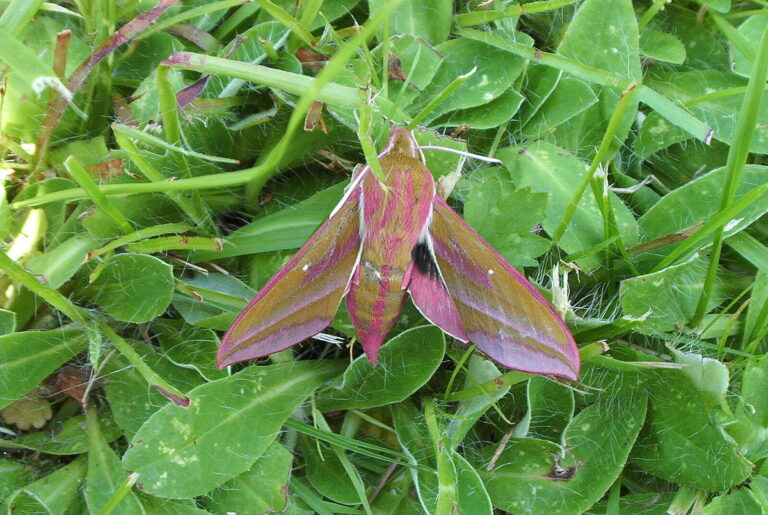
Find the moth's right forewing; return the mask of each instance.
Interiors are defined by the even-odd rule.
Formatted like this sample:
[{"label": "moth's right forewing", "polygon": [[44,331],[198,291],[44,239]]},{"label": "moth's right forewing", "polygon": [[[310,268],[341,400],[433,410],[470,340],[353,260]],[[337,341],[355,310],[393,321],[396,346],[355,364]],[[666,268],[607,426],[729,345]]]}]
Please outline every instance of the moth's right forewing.
[{"label": "moth's right forewing", "polygon": [[217,353],[217,363],[220,368],[238,362],[268,355],[283,350],[319,333],[332,322],[341,300],[348,288],[352,273],[359,258],[361,243],[360,218],[360,189],[354,189],[348,193],[332,215],[280,271],[262,288],[258,294],[239,315],[224,337]]}]

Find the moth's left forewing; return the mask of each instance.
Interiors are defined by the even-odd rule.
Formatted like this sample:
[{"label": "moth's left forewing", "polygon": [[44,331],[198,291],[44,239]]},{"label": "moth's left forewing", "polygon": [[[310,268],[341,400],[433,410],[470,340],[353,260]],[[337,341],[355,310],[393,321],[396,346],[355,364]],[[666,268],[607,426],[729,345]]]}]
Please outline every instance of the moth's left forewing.
[{"label": "moth's left forewing", "polygon": [[331,323],[343,296],[347,291],[352,273],[359,259],[361,242],[359,215],[360,193],[359,189],[352,189],[332,215],[280,271],[260,290],[258,294],[239,315],[223,338],[217,354],[217,362],[220,368],[241,361],[264,356],[283,350],[317,334]]},{"label": "moth's left forewing", "polygon": [[580,366],[578,350],[569,329],[554,309],[526,279],[508,263],[439,197],[434,200],[434,208],[429,229],[434,255],[442,277],[452,298],[469,341],[476,344],[481,351],[505,366],[522,371],[554,375],[577,380]]}]

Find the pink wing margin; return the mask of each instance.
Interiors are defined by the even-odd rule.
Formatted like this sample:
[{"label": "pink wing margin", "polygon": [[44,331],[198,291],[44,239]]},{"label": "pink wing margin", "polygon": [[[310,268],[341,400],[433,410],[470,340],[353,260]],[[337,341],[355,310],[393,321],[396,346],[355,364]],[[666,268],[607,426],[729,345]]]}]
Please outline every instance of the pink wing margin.
[{"label": "pink wing margin", "polygon": [[478,349],[506,367],[532,373],[550,374],[573,380],[578,380],[580,365],[578,349],[568,327],[554,309],[530,283],[486,242],[440,198],[436,196],[429,233],[430,245],[441,276],[453,302],[468,340],[477,345]]},{"label": "pink wing margin", "polygon": [[360,192],[358,188],[351,191],[335,210],[333,215],[324,223],[310,239],[260,291],[239,315],[224,337],[217,352],[217,366],[221,368],[242,361],[265,356],[285,349],[315,335],[330,325],[341,301],[348,289],[353,271],[359,259],[361,243],[359,214]]}]

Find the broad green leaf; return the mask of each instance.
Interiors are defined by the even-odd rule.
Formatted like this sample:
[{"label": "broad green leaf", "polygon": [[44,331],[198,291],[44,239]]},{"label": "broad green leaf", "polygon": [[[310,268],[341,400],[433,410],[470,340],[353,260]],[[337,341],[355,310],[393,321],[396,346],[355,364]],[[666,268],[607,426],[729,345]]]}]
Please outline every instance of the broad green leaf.
[{"label": "broad green leaf", "polygon": [[643,120],[642,125],[634,144],[634,149],[640,158],[646,158],[657,152],[677,143],[690,139],[690,134],[678,127],[673,125],[668,121],[656,112],[652,112]]},{"label": "broad green leaf", "polygon": [[528,64],[526,71],[526,83],[523,90],[523,94],[526,100],[520,108],[519,119],[519,126],[522,127],[526,125],[553,93],[560,81],[563,75],[563,71],[533,62]]},{"label": "broad green leaf", "polygon": [[532,228],[545,219],[548,196],[544,193],[535,193],[528,188],[516,190],[510,182],[491,176],[471,189],[464,205],[464,218],[483,238],[514,266],[537,266],[536,258],[548,250],[549,244],[545,239],[531,233]]},{"label": "broad green leaf", "polygon": [[378,366],[374,366],[363,356],[358,357],[345,372],[341,383],[336,387],[329,388],[318,395],[317,404],[322,411],[369,408],[402,401],[426,383],[432,376],[442,361],[445,353],[445,338],[443,332],[435,326],[422,326],[404,331],[387,342],[380,350]]},{"label": "broad green leaf", "polygon": [[79,140],[73,140],[58,148],[51,150],[50,159],[52,163],[59,167],[63,167],[65,160],[71,155],[76,155],[80,163],[86,166],[98,164],[110,159],[111,155],[104,137],[102,136],[97,136],[92,138]]},{"label": "broad green leaf", "polygon": [[[694,488],[715,491],[721,491],[741,483],[749,476],[752,464],[741,455],[733,444],[716,425],[715,414],[705,404],[702,393],[682,371],[676,370],[656,371],[656,381],[649,386],[650,405],[648,421],[632,454],[633,463],[645,471],[670,481]],[[717,475],[706,472],[717,469]]]},{"label": "broad green leaf", "polygon": [[392,405],[393,420],[398,440],[405,454],[409,456],[412,463],[433,469],[427,470],[412,468],[410,470],[416,491],[423,510],[427,513],[435,513],[438,489],[434,449],[428,433],[423,414],[418,411],[413,405],[407,402]]},{"label": "broad green leaf", "polygon": [[[462,156],[450,151],[431,149],[423,150],[426,165],[436,180],[446,175],[455,171],[462,163]],[[433,131],[425,131],[415,135],[419,145],[426,146],[437,146],[467,152],[467,143],[464,141],[445,136]]]},{"label": "broad green leaf", "polygon": [[526,436],[548,440],[557,443],[562,443],[564,431],[573,417],[574,411],[574,404],[573,391],[566,387],[541,376],[534,376],[528,382],[527,394],[528,398],[527,428]]},{"label": "broad green leaf", "polygon": [[[101,431],[98,416],[95,411],[86,412],[88,439],[89,439],[88,466],[84,491],[86,502],[91,513],[100,513],[115,492],[128,479],[128,474],[121,466],[120,459],[110,447]],[[135,493],[131,491],[127,493],[115,508],[115,513],[143,514],[145,511]]]},{"label": "broad green leaf", "polygon": [[768,428],[768,356],[764,356],[758,360],[750,362],[744,372],[742,380],[741,396],[744,402],[748,404],[750,408],[749,413],[751,419],[758,425],[764,428]]},{"label": "broad green leaf", "polygon": [[728,72],[731,68],[731,60],[727,48],[726,37],[713,37],[712,25],[701,23],[698,19],[685,12],[670,9],[665,11],[665,16],[657,16],[654,20],[659,23],[654,27],[676,36],[685,46],[687,63],[698,68],[713,69]]},{"label": "broad green leaf", "polygon": [[172,305],[181,315],[186,323],[203,328],[225,331],[231,326],[237,315],[237,311],[222,308],[221,306],[205,300],[201,301],[195,298],[173,293],[172,298]]},{"label": "broad green leaf", "polygon": [[[685,104],[694,116],[705,122],[714,129],[713,137],[730,145],[736,125],[736,118],[733,114],[738,112],[743,100],[743,92],[747,84],[747,79],[734,74],[709,70],[692,70],[694,71],[658,73],[648,77],[645,82],[652,87],[672,100]],[[750,149],[753,152],[768,154],[768,91],[762,101],[757,125]]]},{"label": "broad green leaf", "polygon": [[[387,35],[407,34],[424,40],[428,43],[434,45],[444,42],[449,36],[452,22],[453,10],[453,4],[451,0],[405,0],[400,3],[395,11],[390,14],[386,26],[388,31]],[[386,0],[368,0],[370,15],[374,15],[384,7]]]},{"label": "broad green leaf", "polygon": [[281,511],[286,507],[287,499],[287,488],[290,478],[293,456],[280,443],[274,442],[253,465],[251,469],[232,479],[204,498],[203,503],[206,508],[216,513],[233,512],[255,514],[264,514]]},{"label": "broad green leaf", "polygon": [[14,492],[6,498],[0,507],[1,513],[37,514],[46,515],[71,513],[68,509],[80,492],[81,484],[87,470],[87,461],[85,457],[81,456],[68,464]]},{"label": "broad green leaf", "polygon": [[209,273],[207,274],[198,274],[186,279],[186,283],[205,298],[209,298],[211,302],[215,302],[229,308],[238,310],[246,305],[241,301],[247,301],[257,294],[255,290],[237,278],[223,273]]},{"label": "broad green leaf", "polygon": [[658,178],[670,189],[676,189],[686,184],[693,178],[699,177],[703,171],[716,169],[726,165],[729,147],[725,144],[715,140],[708,144],[694,140],[689,140],[669,147],[663,152],[657,152],[649,163],[653,163],[653,170],[658,174]]},{"label": "broad green leaf", "polygon": [[[492,469],[488,470],[493,454],[497,446],[490,446],[481,457],[475,458],[474,463],[490,494],[495,507],[516,513],[534,514],[539,502],[536,494],[547,492],[551,500],[549,482],[555,483],[552,478],[557,478],[557,472],[563,468],[554,458],[562,454],[562,448],[553,442],[531,438],[510,438]],[[549,504],[546,513],[556,513],[556,507]]]},{"label": "broad green leaf", "polygon": [[82,331],[70,329],[60,330],[30,331],[8,334],[0,337],[0,409],[10,404],[28,392],[61,365],[84,349],[86,341]]},{"label": "broad green leaf", "polygon": [[[690,228],[698,224],[706,223],[720,211],[721,198],[727,175],[727,169],[723,167],[712,171],[676,189],[665,196],[637,221],[646,242],[651,240]],[[768,209],[768,194],[765,194],[741,213],[725,227],[725,237],[739,232],[763,215]],[[768,166],[746,165],[743,171],[742,179],[736,190],[736,199],[761,186],[768,181]],[[680,243],[674,243],[640,255],[645,266],[651,266],[656,263]]]},{"label": "broad green leaf", "polygon": [[[114,420],[127,438],[131,439],[152,414],[171,401],[154,388],[149,387],[145,378],[120,355],[114,355],[105,365],[104,387]],[[188,391],[204,382],[202,377],[193,370],[175,365],[159,353],[154,347],[144,343],[130,342],[143,361],[160,376],[181,391]]]},{"label": "broad green leaf", "polygon": [[4,336],[13,333],[16,329],[16,312],[0,308],[0,336]]},{"label": "broad green leaf", "polygon": [[[486,470],[485,463],[478,463],[478,468],[496,508],[515,513],[535,514],[540,513],[563,514],[582,513],[603,496],[621,472],[645,419],[646,396],[640,395],[617,398],[603,398],[580,412],[569,424],[564,435],[565,448],[548,441],[527,438],[510,440],[492,470]],[[495,449],[491,447],[485,455],[489,458]]]},{"label": "broad green leaf", "polygon": [[0,458],[0,499],[7,499],[11,493],[29,482],[33,475],[33,470],[23,463],[4,458]]},{"label": "broad green leaf", "polygon": [[164,497],[179,498],[202,495],[247,470],[271,445],[287,417],[321,384],[341,371],[342,363],[335,361],[300,361],[269,366],[252,366],[232,376],[202,385],[189,392],[192,405],[186,410],[175,405],[167,405],[151,416],[134,437],[123,459],[124,468],[139,473],[139,481],[145,491]]},{"label": "broad green leaf", "polygon": [[456,471],[456,475],[458,510],[458,514],[477,515],[481,515],[486,514],[490,515],[494,513],[492,502],[480,476],[473,466],[462,456],[453,451],[452,458]]},{"label": "broad green leaf", "polygon": [[187,287],[195,292],[195,296],[188,296],[177,294],[172,295],[172,304],[179,312],[187,323],[204,328],[223,330],[227,330],[239,312],[257,292],[238,279],[230,275],[212,273],[210,274],[200,274],[186,280]]},{"label": "broad green leaf", "polygon": [[[393,35],[389,42],[389,53],[399,61],[402,74],[407,77],[406,81],[389,77],[389,97],[394,104],[404,109],[427,87],[438,69],[443,58],[441,54],[423,40],[406,33]],[[381,60],[382,44],[371,52],[376,65],[380,66]],[[379,75],[381,70],[377,68]]]},{"label": "broad green leaf", "polygon": [[298,248],[304,244],[312,234],[328,217],[330,213],[341,197],[346,184],[341,183],[317,193],[305,200],[276,213],[260,218],[228,235],[224,242],[223,251],[209,252],[202,251],[193,253],[192,257],[193,261],[203,261],[256,253]]},{"label": "broad green leaf", "polygon": [[209,381],[229,376],[228,371],[216,369],[215,358],[219,343],[219,339],[215,332],[209,329],[191,326],[178,319],[157,319],[151,328],[154,333],[158,335],[158,342],[168,360],[180,367],[192,368],[198,372],[202,378]]},{"label": "broad green leaf", "polygon": [[400,473],[395,473],[391,479],[387,483],[387,487],[382,490],[371,506],[372,511],[377,514],[386,515],[419,514],[423,512],[421,507],[418,501],[410,496],[410,487],[412,483],[410,472],[403,469]]},{"label": "broad green leaf", "polygon": [[148,76],[152,76],[157,66],[175,50],[182,50],[183,46],[178,44],[170,34],[161,32],[135,42],[132,46],[131,51],[125,53],[124,57],[118,61],[112,72],[113,78],[139,81]]},{"label": "broad green leaf", "polygon": [[[619,513],[622,515],[658,515],[664,513],[668,513],[668,509],[673,501],[673,496],[670,492],[662,494],[654,492],[649,493],[631,494],[626,494],[622,495],[619,501]],[[609,511],[609,500],[607,499],[599,502],[586,512],[587,515],[614,515]]]},{"label": "broad green leaf", "polygon": [[[511,174],[513,180],[518,187],[532,187],[534,191],[548,193],[547,212],[543,227],[550,235],[555,231],[574,195],[574,186],[580,183],[586,173],[586,164],[575,156],[562,149],[544,142],[536,142],[527,145],[503,148],[497,154]],[[604,240],[604,228],[603,221],[591,190],[587,188],[574,213],[572,220],[558,243],[568,254],[593,248]],[[620,232],[627,243],[631,244],[637,241],[638,235],[637,224],[632,214],[616,195],[611,192],[610,196]],[[579,265],[587,269],[593,268],[599,264],[598,256],[592,254],[578,260]]]},{"label": "broad green leaf", "polygon": [[686,55],[685,47],[678,38],[670,34],[650,29],[646,29],[641,32],[639,42],[641,54],[655,60],[677,64],[681,64],[685,61]]},{"label": "broad green leaf", "polygon": [[768,473],[765,464],[761,468],[759,474],[753,475],[750,486],[751,492],[755,498],[759,501],[764,512],[768,513],[768,475],[765,475]]},{"label": "broad green leaf", "polygon": [[[727,426],[728,434],[738,442],[741,453],[753,462],[764,460],[768,455],[768,441],[766,428],[768,428],[768,357],[764,356],[758,360],[750,361],[743,373],[741,391],[741,395],[737,400],[735,415],[736,420]],[[768,480],[766,480],[762,486],[768,486]],[[768,494],[768,488],[764,491]]]},{"label": "broad green leaf", "polygon": [[51,250],[30,260],[26,265],[28,270],[37,276],[39,280],[49,288],[57,289],[73,276],[85,261],[87,254],[99,246],[99,241],[86,234],[81,234],[68,239]]},{"label": "broad green leaf", "polygon": [[431,124],[436,127],[443,126],[457,126],[466,125],[474,129],[492,129],[512,119],[524,101],[524,97],[514,89],[509,89],[486,104],[462,110],[452,111]]},{"label": "broad green leaf", "polygon": [[[607,3],[602,0],[587,0],[580,5],[569,25],[558,48],[558,53],[587,65],[614,73],[622,77],[641,82],[643,77],[640,64],[639,39],[637,21],[631,0],[617,0]],[[577,116],[572,118],[551,135],[551,140],[559,145],[577,149],[581,155],[591,158],[602,140],[608,121],[614,110],[621,92],[614,88],[600,88],[597,92],[599,102]],[[617,151],[626,138],[637,111],[638,100],[632,100],[625,113],[613,141],[612,150]]]},{"label": "broad green leaf", "polygon": [[[450,111],[483,105],[497,98],[508,89],[523,69],[524,60],[518,56],[480,42],[463,38],[457,38],[445,42],[434,47],[445,58],[431,82],[422,93],[412,109],[414,113],[424,108],[430,100],[439,95],[458,77],[470,73],[476,66],[478,71],[467,80],[437,106],[435,110],[429,115],[429,119],[435,119],[439,116]],[[523,44],[532,45],[532,40],[527,36],[520,35],[519,39]]]},{"label": "broad green leaf", "polygon": [[174,280],[171,266],[159,259],[149,255],[125,253],[113,256],[88,289],[87,293],[89,298],[117,320],[136,323],[146,322],[162,314],[169,306],[174,287]]},{"label": "broad green leaf", "polygon": [[[492,393],[475,397],[471,399],[460,401],[454,415],[447,424],[445,430],[446,437],[453,449],[457,448],[462,442],[467,434],[492,405],[507,394],[509,390],[508,386],[496,390]],[[473,354],[468,361],[465,380],[463,385],[464,389],[496,379],[501,374],[493,362]],[[460,467],[458,461],[456,467]]]},{"label": "broad green leaf", "polygon": [[[6,91],[4,101],[8,103],[8,108],[0,122],[0,128],[5,134],[30,143],[35,140],[35,131],[31,120],[38,120],[46,114],[45,102],[33,92],[30,86],[20,75],[12,73],[6,76]],[[34,123],[39,131],[39,122]]]},{"label": "broad green leaf", "polygon": [[746,487],[737,489],[728,493],[715,497],[705,506],[701,509],[701,515],[743,514],[764,515],[766,512],[764,508],[758,501],[750,488]]},{"label": "broad green leaf", "polygon": [[437,513],[440,505],[450,503],[453,512],[463,515],[492,514],[492,506],[482,481],[472,466],[461,456],[453,450],[443,438],[446,433],[440,420],[437,421],[438,428],[437,441],[433,441],[424,416],[411,406],[401,403],[393,407],[393,418],[398,439],[405,453],[412,459],[413,463],[426,467],[432,467],[434,471],[412,468],[411,472],[423,510],[427,513]]},{"label": "broad green leaf", "polygon": [[175,500],[162,498],[139,493],[138,497],[142,504],[147,514],[158,515],[210,515],[209,512],[198,507],[193,499],[181,500]]},{"label": "broad green leaf", "polygon": [[[56,420],[49,424],[44,430],[27,433],[12,440],[0,439],[0,447],[15,449],[27,449],[54,455],[78,455],[88,451],[89,443],[85,419],[82,414],[61,420]],[[106,416],[101,419],[102,435],[109,443],[122,436],[120,430],[115,424],[110,416]],[[55,434],[56,438],[51,438],[51,434]]]},{"label": "broad green leaf", "polygon": [[[604,4],[598,1],[589,0],[581,4],[576,14],[569,24],[558,49],[562,54],[592,66],[617,73],[624,77],[638,79],[642,76],[638,52],[638,35],[637,24],[631,2],[624,0]],[[600,49],[597,53],[592,49]]]},{"label": "broad green leaf", "polygon": [[597,102],[598,98],[588,84],[578,79],[567,77],[561,77],[556,86],[548,95],[546,99],[536,111],[521,128],[520,133],[525,138],[534,138],[544,133],[556,130],[556,127],[584,111]]},{"label": "broad green leaf", "polygon": [[676,349],[672,349],[676,361],[685,365],[683,371],[694,383],[701,390],[703,400],[707,403],[710,408],[714,407],[720,404],[724,397],[727,391],[729,383],[729,373],[727,367],[721,362],[715,359],[705,357],[699,354],[686,353]]},{"label": "broad green leaf", "polygon": [[360,503],[360,499],[337,454],[326,446],[321,446],[321,452],[316,446],[316,442],[305,439],[302,448],[302,453],[306,460],[306,476],[308,481],[321,495],[335,502],[351,505]]},{"label": "broad green leaf", "polygon": [[[754,339],[768,329],[768,320],[765,319],[766,315],[763,311],[764,307],[768,301],[768,267],[760,267],[754,279],[754,283],[750,298],[750,303],[747,309],[747,314],[743,331],[743,341],[745,345],[750,345]],[[755,243],[755,250],[761,251],[766,248],[759,242],[752,238],[744,238],[745,243]],[[728,239],[729,246],[736,238]],[[742,233],[738,236],[745,236],[747,233]],[[739,251],[744,255],[744,250]],[[761,350],[766,348],[762,345]]]},{"label": "broad green leaf", "polygon": [[[622,282],[620,288],[620,299],[624,314],[634,318],[645,319],[635,327],[638,332],[649,334],[671,331],[684,326],[694,314],[702,289],[706,272],[706,261],[695,254],[688,260],[653,273],[633,277]],[[710,300],[710,306],[714,307],[719,301],[722,291],[722,285],[717,285]]]},{"label": "broad green leaf", "polygon": [[358,515],[363,515],[364,512],[344,505],[324,500],[301,479],[293,476],[288,489],[295,494],[290,497],[288,505],[284,514],[299,515],[331,515],[347,513]]},{"label": "broad green leaf", "polygon": [[764,13],[759,13],[748,18],[738,26],[737,33],[749,47],[753,54],[750,58],[745,57],[741,51],[732,43],[730,43],[730,51],[733,63],[733,71],[738,74],[747,77],[751,76],[752,68],[752,62],[757,52],[764,28],[768,22],[768,14]]}]

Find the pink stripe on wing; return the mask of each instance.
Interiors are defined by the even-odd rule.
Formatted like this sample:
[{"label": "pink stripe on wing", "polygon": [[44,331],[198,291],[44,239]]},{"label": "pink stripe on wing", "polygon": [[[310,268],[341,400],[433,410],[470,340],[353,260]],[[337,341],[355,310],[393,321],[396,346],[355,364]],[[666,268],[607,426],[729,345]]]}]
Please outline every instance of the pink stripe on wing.
[{"label": "pink stripe on wing", "polygon": [[484,248],[488,250],[503,269],[513,276],[515,280],[525,287],[528,292],[548,308],[553,315],[557,318],[564,330],[568,335],[574,346],[575,344],[569,330],[558,313],[554,309],[551,305],[531,283],[516,269],[511,265],[467,223],[443,200],[439,196],[435,196],[435,204],[441,209],[442,213],[448,215],[452,221],[460,224],[465,228],[482,243]]},{"label": "pink stripe on wing", "polygon": [[333,247],[330,255],[324,256],[322,260],[317,263],[307,263],[307,273],[301,283],[302,286],[312,282],[330,270],[337,266],[340,260],[350,252],[358,252],[360,241],[356,234],[354,237],[348,238],[341,247],[337,245]]},{"label": "pink stripe on wing", "polygon": [[[478,301],[463,291],[453,292],[453,298],[472,309],[481,313],[495,320],[501,324],[517,331],[522,338],[530,338],[542,343],[548,348],[555,350],[566,357],[568,348],[554,340],[551,335],[539,332],[528,325],[521,324],[514,319],[509,317],[506,313],[485,302]],[[517,336],[509,333],[504,339],[507,341]],[[494,335],[485,333],[487,338]]]},{"label": "pink stripe on wing", "polygon": [[465,253],[457,251],[454,247],[452,242],[447,245],[441,240],[437,238],[433,238],[433,249],[439,254],[464,276],[487,289],[493,289],[494,285],[489,278],[488,271],[476,265],[472,262],[465,258]]},{"label": "pink stripe on wing", "polygon": [[[237,323],[239,318],[243,316],[250,307],[257,302],[278,282],[293,269],[298,262],[314,244],[320,235],[321,235],[327,230],[329,225],[338,221],[335,215],[324,222],[303,246],[299,250],[267,283],[249,303],[247,307],[233,323],[233,328]],[[360,194],[359,190],[354,192],[336,208],[340,211],[342,207],[345,207],[359,200]]]}]

